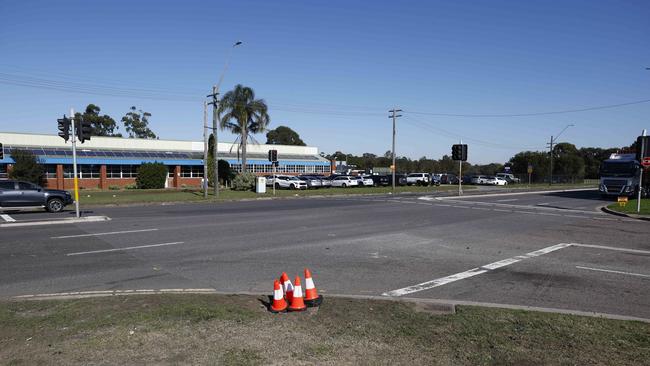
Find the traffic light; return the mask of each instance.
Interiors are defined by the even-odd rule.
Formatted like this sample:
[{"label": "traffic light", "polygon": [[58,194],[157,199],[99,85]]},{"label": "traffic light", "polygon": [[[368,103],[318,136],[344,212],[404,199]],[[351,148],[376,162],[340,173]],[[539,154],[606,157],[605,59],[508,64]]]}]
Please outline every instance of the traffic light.
[{"label": "traffic light", "polygon": [[[636,153],[636,160],[640,162],[644,160],[644,158],[650,157],[650,136],[638,136],[637,140]],[[642,150],[643,152],[643,157],[642,154]]]},{"label": "traffic light", "polygon": [[467,153],[468,151],[467,144],[455,144],[453,145],[452,146],[452,159],[456,161],[466,161],[467,159]]},{"label": "traffic light", "polygon": [[4,148],[2,143],[0,143],[0,160],[3,160],[4,158]]},{"label": "traffic light", "polygon": [[92,130],[92,126],[90,121],[84,121],[83,118],[80,122],[76,124],[76,133],[79,141],[82,143],[87,140],[91,139]]},{"label": "traffic light", "polygon": [[67,118],[64,114],[63,118],[57,119],[59,133],[57,134],[61,137],[67,142],[70,136],[70,124],[71,122],[69,118]]},{"label": "traffic light", "polygon": [[268,155],[268,160],[271,162],[277,162],[278,160],[278,154],[277,150],[269,150]]}]

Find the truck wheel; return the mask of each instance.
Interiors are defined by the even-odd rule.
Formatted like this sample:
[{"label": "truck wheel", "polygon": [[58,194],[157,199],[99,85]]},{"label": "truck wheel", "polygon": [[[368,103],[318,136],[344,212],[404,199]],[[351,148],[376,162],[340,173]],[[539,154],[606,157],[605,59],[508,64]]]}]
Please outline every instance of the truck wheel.
[{"label": "truck wheel", "polygon": [[53,199],[48,200],[46,206],[46,210],[49,212],[56,213],[62,211],[64,207],[63,201],[61,199],[55,198],[51,198]]}]

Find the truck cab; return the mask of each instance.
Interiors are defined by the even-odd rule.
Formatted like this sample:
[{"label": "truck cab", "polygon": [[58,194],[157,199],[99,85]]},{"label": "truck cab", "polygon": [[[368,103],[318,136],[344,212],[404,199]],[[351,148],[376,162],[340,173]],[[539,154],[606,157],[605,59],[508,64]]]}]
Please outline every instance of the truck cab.
[{"label": "truck cab", "polygon": [[600,168],[600,179],[599,190],[602,196],[633,196],[638,192],[639,186],[639,179],[641,166],[637,160],[635,154],[612,154],[609,159],[603,161]]}]

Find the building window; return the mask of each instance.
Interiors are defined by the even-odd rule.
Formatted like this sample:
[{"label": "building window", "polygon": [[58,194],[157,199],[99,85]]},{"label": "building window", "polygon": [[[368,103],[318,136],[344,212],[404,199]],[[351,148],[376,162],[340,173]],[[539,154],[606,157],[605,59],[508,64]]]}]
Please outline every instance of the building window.
[{"label": "building window", "polygon": [[107,178],[111,178],[115,179],[117,178],[121,178],[121,166],[119,165],[107,165],[106,168],[107,173]]},{"label": "building window", "polygon": [[181,166],[181,177],[190,178],[196,178],[203,177],[203,166]]},{"label": "building window", "polygon": [[138,165],[107,165],[107,178],[115,179],[124,178],[133,178],[137,177],[137,173]]},{"label": "building window", "polygon": [[[56,177],[56,169],[57,165],[48,164],[46,165],[45,166],[45,174],[46,178],[51,179],[55,179]],[[1,171],[1,167],[0,169]]]}]

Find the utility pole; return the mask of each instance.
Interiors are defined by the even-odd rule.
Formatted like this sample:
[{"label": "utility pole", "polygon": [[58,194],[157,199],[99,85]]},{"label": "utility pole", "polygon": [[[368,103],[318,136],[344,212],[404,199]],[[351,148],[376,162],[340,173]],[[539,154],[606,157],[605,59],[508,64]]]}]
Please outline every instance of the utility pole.
[{"label": "utility pole", "polygon": [[388,111],[392,114],[388,117],[392,119],[392,193],[395,194],[396,178],[396,161],[395,148],[396,126],[396,118],[403,116],[397,113],[403,110],[395,108]]},{"label": "utility pole", "polygon": [[[79,218],[80,216],[79,204],[78,173],[77,167],[76,148],[76,128],[75,123],[76,125],[74,110],[75,109],[71,108],[70,113],[71,124],[72,134],[71,138],[73,158],[73,168],[74,180],[73,178],[74,185],[75,205],[76,217]],[[79,127],[81,128],[81,123]]]},{"label": "utility pole", "polygon": [[551,136],[550,143],[548,143],[548,144],[550,148],[550,168],[549,177],[550,175],[549,185],[552,185],[553,179],[553,164],[554,160],[553,149],[554,145],[561,134],[566,131],[569,127],[573,127],[575,125],[573,124],[568,124],[562,131],[555,136]]},{"label": "utility pole", "polygon": [[214,186],[214,193],[215,199],[219,199],[219,186],[218,163],[218,139],[217,135],[218,121],[218,110],[217,112],[218,101],[217,97],[218,95],[217,88],[216,84],[212,89],[212,93],[206,97],[212,97],[212,102],[210,103],[213,107],[213,123],[212,132],[214,139],[213,155],[214,159],[214,169],[215,181],[213,182]]},{"label": "utility pole", "polygon": [[553,175],[553,166],[554,156],[553,152],[554,138],[555,137],[551,136],[550,143],[548,143],[550,151],[550,163],[549,178],[550,176],[549,182],[549,186],[552,185]]},{"label": "utility pole", "polygon": [[204,127],[203,131],[204,143],[203,168],[203,195],[204,199],[208,199],[208,151],[209,147],[208,128],[208,116],[207,105],[208,107],[207,101],[204,101],[204,110],[203,123]]}]

